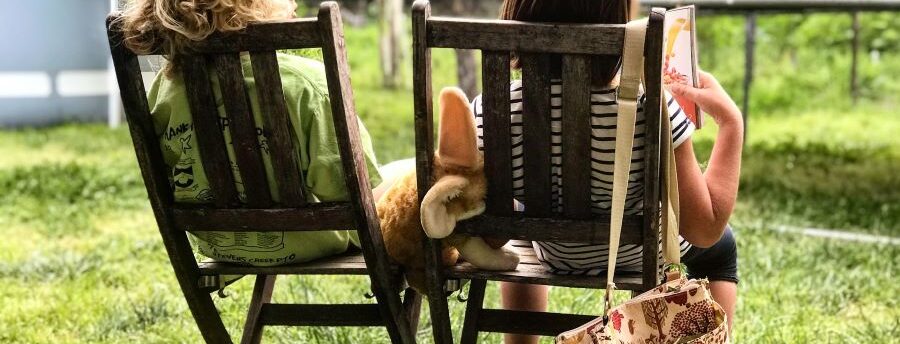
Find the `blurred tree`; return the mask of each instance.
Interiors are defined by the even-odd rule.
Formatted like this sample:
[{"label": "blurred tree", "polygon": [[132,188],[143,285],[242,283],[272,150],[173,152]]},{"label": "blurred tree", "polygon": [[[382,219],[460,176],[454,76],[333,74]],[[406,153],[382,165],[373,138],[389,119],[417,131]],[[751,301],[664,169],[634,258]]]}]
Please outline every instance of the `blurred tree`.
[{"label": "blurred tree", "polygon": [[404,0],[378,0],[379,11],[380,47],[380,54],[382,74],[382,83],[384,87],[392,89],[399,87],[402,83],[402,75],[400,66],[406,54],[406,48],[407,46],[405,36],[404,6]]},{"label": "blurred tree", "polygon": [[[479,94],[477,79],[475,55],[474,50],[456,49],[457,73],[459,87],[471,98]],[[457,16],[462,16],[471,17],[479,5],[470,0],[453,0],[452,7],[453,14]]]}]

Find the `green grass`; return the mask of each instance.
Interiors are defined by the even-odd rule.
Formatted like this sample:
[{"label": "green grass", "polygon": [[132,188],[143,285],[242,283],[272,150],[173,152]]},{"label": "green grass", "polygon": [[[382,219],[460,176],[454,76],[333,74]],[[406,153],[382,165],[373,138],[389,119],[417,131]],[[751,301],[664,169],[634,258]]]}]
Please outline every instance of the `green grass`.
[{"label": "green grass", "polygon": [[[829,240],[775,232],[770,229],[783,224],[841,229],[900,237],[900,141],[894,136],[900,125],[893,108],[866,105],[857,109],[753,114],[744,159],[741,193],[734,218],[740,258],[741,280],[735,339],[742,343],[896,343],[900,335],[900,287],[896,282],[900,260],[900,247]],[[99,125],[67,125],[59,127],[0,132],[0,231],[4,239],[0,245],[0,343],[194,343],[202,342],[167,260],[146,196],[126,129],[109,130]],[[350,51],[357,107],[375,141],[376,150],[382,162],[413,155],[411,85],[384,91],[378,84],[377,54],[373,45],[351,45]],[[365,277],[288,277],[278,280],[275,302],[364,302],[368,289]],[[274,328],[265,330],[267,343],[387,343],[386,333],[382,329]],[[229,298],[215,299],[233,336],[240,332],[252,285],[248,278],[228,289]],[[598,312],[602,292],[556,288],[551,290],[551,311]],[[435,53],[435,89],[454,83],[451,52]],[[710,125],[695,136],[698,157],[707,160],[716,128]],[[348,42],[373,41],[375,33],[372,29],[348,29]],[[419,333],[420,342],[432,342],[426,307]],[[451,301],[455,330],[459,331],[465,304]],[[488,306],[498,306],[497,286],[491,283],[486,299]],[[499,335],[483,335],[483,342],[499,342]]]},{"label": "green grass", "polygon": [[[900,237],[900,191],[895,186],[900,184],[900,143],[894,135],[900,128],[900,122],[890,110],[875,108],[861,108],[847,112],[817,111],[802,113],[781,113],[751,117],[748,127],[748,141],[744,151],[738,210],[735,214],[735,220],[741,223],[756,223],[760,221],[775,221],[781,224],[842,229]],[[714,125],[701,130],[695,139],[695,145],[700,161],[707,160],[716,131]]]}]

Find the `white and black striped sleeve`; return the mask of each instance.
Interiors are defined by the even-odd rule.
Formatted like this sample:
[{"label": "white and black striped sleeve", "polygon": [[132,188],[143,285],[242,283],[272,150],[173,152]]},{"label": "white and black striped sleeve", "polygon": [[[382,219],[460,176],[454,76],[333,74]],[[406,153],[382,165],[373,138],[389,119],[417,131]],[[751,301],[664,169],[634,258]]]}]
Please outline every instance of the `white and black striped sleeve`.
[{"label": "white and black striped sleeve", "polygon": [[665,91],[665,95],[668,106],[671,124],[673,145],[676,148],[689,139],[695,130],[695,126],[688,118],[673,96],[667,91]]}]

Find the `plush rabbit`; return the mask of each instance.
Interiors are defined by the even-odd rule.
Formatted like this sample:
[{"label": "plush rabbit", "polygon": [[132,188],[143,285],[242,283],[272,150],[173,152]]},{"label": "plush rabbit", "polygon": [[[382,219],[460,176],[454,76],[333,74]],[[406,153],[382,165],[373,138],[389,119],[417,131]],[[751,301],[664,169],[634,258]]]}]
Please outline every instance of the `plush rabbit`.
[{"label": "plush rabbit", "polygon": [[482,213],[485,209],[486,179],[484,173],[483,156],[477,147],[474,117],[465,94],[457,88],[445,88],[440,94],[440,126],[439,147],[434,159],[433,176],[434,184],[421,203],[421,212],[418,196],[415,169],[411,169],[389,188],[377,204],[377,210],[381,223],[385,245],[389,256],[404,268],[408,284],[420,292],[424,292],[424,259],[423,242],[426,234],[429,238],[443,239],[442,262],[447,266],[455,264],[459,257],[482,269],[491,270],[514,270],[520,261],[516,254],[502,247],[507,241],[485,240],[481,238],[452,233],[457,221],[467,219]]}]

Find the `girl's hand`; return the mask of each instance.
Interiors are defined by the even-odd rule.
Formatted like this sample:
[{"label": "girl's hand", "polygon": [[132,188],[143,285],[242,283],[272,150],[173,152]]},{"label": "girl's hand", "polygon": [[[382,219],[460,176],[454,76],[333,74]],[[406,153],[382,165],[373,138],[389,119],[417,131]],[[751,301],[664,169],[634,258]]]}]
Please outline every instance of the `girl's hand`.
[{"label": "girl's hand", "polygon": [[712,75],[700,70],[699,75],[700,87],[696,88],[685,84],[669,84],[669,91],[675,95],[684,97],[698,104],[702,110],[710,115],[719,126],[737,124],[742,126],[742,117],[741,112],[737,106],[731,98]]},{"label": "girl's hand", "polygon": [[711,74],[700,72],[700,87],[695,88],[687,85],[671,85],[670,89],[671,93],[693,101],[713,117],[718,125],[718,133],[705,172],[700,170],[690,139],[675,149],[675,158],[677,162],[678,188],[680,196],[680,211],[682,215],[679,221],[682,236],[691,243],[701,247],[708,247],[718,242],[733,211],[739,183],[743,138],[743,125],[740,110]]}]

